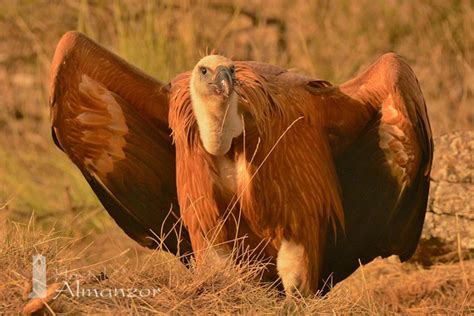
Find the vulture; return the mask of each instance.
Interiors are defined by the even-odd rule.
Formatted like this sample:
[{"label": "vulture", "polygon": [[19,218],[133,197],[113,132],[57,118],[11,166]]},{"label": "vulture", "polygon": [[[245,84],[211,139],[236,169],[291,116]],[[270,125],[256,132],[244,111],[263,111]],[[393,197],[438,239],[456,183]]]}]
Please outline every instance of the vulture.
[{"label": "vulture", "polygon": [[344,279],[360,266],[378,257],[397,255],[403,261],[412,257],[420,237],[426,211],[433,151],[432,136],[425,102],[415,74],[403,58],[393,53],[384,54],[359,75],[340,85],[308,77],[273,65],[251,61],[235,61],[219,55],[208,55],[201,59],[192,70],[178,75],[168,83],[154,79],[79,32],[68,32],[61,38],[56,49],[51,69],[50,102],[53,141],[80,170],[105,208],[124,231],[144,247],[160,247],[183,258],[194,256],[197,265],[209,250],[218,256],[247,255],[253,260],[262,259],[269,263],[261,279],[280,283],[287,294],[311,295]]}]

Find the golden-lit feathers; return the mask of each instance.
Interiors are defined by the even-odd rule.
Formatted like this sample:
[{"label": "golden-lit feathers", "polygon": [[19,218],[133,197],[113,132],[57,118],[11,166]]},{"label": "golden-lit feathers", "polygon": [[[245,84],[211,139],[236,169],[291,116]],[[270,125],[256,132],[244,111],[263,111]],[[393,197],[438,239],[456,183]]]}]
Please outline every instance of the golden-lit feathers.
[{"label": "golden-lit feathers", "polygon": [[[204,149],[193,109],[189,72],[178,75],[168,86],[147,76],[79,33],[67,33],[59,43],[52,66],[51,105],[54,139],[81,170],[106,208],[128,234],[145,245],[147,236],[157,236],[149,230],[180,231],[185,244],[190,242],[198,260],[205,249],[218,247],[219,253],[230,252],[231,241],[237,238],[246,246],[273,262],[264,278],[274,281],[279,275],[287,287],[293,287],[305,294],[314,293],[331,276],[336,283],[354,271],[361,262],[365,263],[380,255],[399,254],[403,261],[411,256],[419,239],[426,209],[432,154],[431,132],[422,94],[415,76],[405,61],[395,54],[385,54],[359,76],[340,86],[287,71],[280,67],[254,62],[235,62],[236,72],[235,93],[239,96],[238,107],[244,129],[241,135],[233,139],[231,149],[224,156],[213,156]],[[187,232],[178,229],[179,219],[168,214],[170,205],[177,216],[177,201]],[[177,239],[168,237],[163,242],[173,253],[178,251]],[[296,263],[297,269],[288,269]]]}]

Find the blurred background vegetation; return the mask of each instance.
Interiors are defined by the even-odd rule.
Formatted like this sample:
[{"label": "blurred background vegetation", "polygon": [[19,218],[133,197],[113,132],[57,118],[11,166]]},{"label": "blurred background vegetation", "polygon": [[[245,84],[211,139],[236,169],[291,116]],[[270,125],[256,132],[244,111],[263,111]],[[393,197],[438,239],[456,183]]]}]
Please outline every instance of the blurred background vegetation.
[{"label": "blurred background vegetation", "polygon": [[41,224],[52,225],[72,235],[88,232],[100,234],[116,227],[102,208],[76,168],[53,144],[50,135],[48,100],[49,68],[55,45],[64,32],[75,29],[83,32],[157,78],[166,81],[181,72],[192,68],[199,58],[213,49],[237,60],[251,59],[281,65],[315,77],[338,83],[348,80],[384,52],[394,51],[404,56],[416,72],[425,96],[435,137],[451,131],[472,129],[474,124],[473,92],[474,88],[473,60],[474,56],[474,6],[472,0],[438,1],[393,1],[350,0],[280,1],[190,1],[144,1],[134,0],[112,1],[34,1],[0,1],[0,217],[23,221],[34,211]]}]

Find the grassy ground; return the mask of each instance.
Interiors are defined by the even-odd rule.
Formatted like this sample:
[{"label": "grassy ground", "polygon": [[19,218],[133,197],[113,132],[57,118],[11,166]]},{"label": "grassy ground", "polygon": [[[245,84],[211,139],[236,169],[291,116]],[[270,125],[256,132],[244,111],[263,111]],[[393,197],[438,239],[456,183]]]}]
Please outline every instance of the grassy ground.
[{"label": "grassy ground", "polygon": [[[108,280],[94,285],[101,287],[133,282],[149,287],[158,286],[164,290],[158,298],[144,300],[73,300],[64,295],[53,306],[56,311],[73,309],[86,311],[121,310],[197,311],[200,307],[210,312],[257,311],[263,313],[300,311],[353,312],[417,312],[442,311],[455,313],[474,309],[472,295],[465,283],[472,284],[472,261],[465,261],[464,271],[457,262],[424,270],[415,265],[381,261],[365,267],[365,280],[361,270],[333,290],[329,298],[283,303],[274,291],[256,284],[250,276],[258,267],[249,270],[225,264],[212,268],[197,268],[191,273],[176,269],[177,264],[163,263],[163,254],[153,254],[137,246],[120,231],[102,208],[76,168],[53,144],[50,137],[47,95],[50,62],[56,42],[65,31],[75,29],[82,31],[158,78],[168,80],[176,74],[193,66],[200,56],[213,49],[237,59],[250,59],[274,63],[337,83],[348,79],[384,52],[395,51],[405,56],[416,72],[425,95],[434,134],[439,136],[451,131],[473,129],[474,121],[473,93],[474,87],[473,61],[474,57],[474,6],[470,0],[446,1],[299,1],[250,2],[235,0],[226,2],[190,1],[35,1],[0,1],[0,217],[9,223],[2,226],[8,237],[0,250],[0,310],[17,310],[27,302],[19,295],[30,276],[30,254],[47,246],[50,264],[62,266],[64,270],[81,267],[86,272],[92,263],[95,270],[105,266],[113,270]],[[34,211],[36,230],[16,227],[11,221],[27,223]],[[47,233],[52,227],[57,231],[52,235]],[[112,262],[103,260],[117,256]]]},{"label": "grassy ground", "polygon": [[[44,311],[101,313],[106,312],[117,313],[159,312],[185,314],[195,313],[204,314],[238,313],[279,314],[295,313],[300,314],[327,313],[343,314],[352,313],[376,314],[397,313],[437,313],[460,314],[473,312],[472,293],[468,290],[474,279],[474,261],[438,265],[428,270],[412,265],[399,263],[394,257],[389,260],[376,260],[360,269],[346,280],[339,284],[324,298],[318,297],[285,299],[268,285],[259,284],[255,279],[265,266],[245,263],[238,266],[229,261],[208,261],[204,264],[186,269],[177,258],[159,251],[132,255],[118,249],[114,256],[89,264],[84,264],[85,251],[77,245],[79,241],[51,231],[47,233],[36,230],[33,223],[27,226],[10,224],[5,225],[2,233],[4,242],[0,245],[0,263],[3,269],[0,273],[0,309],[6,311],[34,310],[35,301],[25,298],[31,290],[31,256],[39,252],[48,257],[48,285],[50,289],[63,289],[61,295],[47,302]],[[134,293],[128,289],[140,289]]]}]

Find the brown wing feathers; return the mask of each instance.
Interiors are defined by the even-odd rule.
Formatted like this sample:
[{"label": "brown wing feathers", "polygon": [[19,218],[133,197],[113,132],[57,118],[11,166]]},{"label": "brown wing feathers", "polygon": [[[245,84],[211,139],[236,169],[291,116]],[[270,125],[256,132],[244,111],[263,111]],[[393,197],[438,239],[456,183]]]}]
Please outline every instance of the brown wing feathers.
[{"label": "brown wing feathers", "polygon": [[[341,186],[346,222],[346,237],[335,240],[329,235],[324,263],[325,277],[332,276],[336,282],[344,278],[358,267],[358,259],[365,263],[378,256],[399,255],[402,260],[408,259],[415,250],[423,224],[429,188],[429,172],[431,168],[432,150],[431,132],[427,117],[425,104],[417,81],[412,71],[403,59],[393,54],[387,54],[382,57],[364,73],[340,87],[341,98],[350,98],[350,104],[359,105],[340,114],[341,117],[349,116],[349,122],[355,122],[349,115],[360,115],[353,110],[359,107],[363,112],[367,109],[375,115],[358,131],[356,139],[336,155],[336,166]],[[344,132],[339,130],[344,144]],[[339,110],[345,109],[341,103]],[[352,134],[345,137],[353,138]]]},{"label": "brown wing feathers", "polygon": [[[167,121],[167,95],[162,83],[151,78],[79,33],[72,32],[66,34],[58,44],[52,67],[51,104],[53,132],[53,138],[79,168],[105,207],[125,232],[143,245],[156,248],[156,240],[171,231],[164,240],[164,247],[175,253],[181,248],[183,253],[191,251],[187,232],[180,229],[178,218],[179,212],[176,196],[174,149],[171,143]],[[178,238],[184,239],[179,246]]]}]

